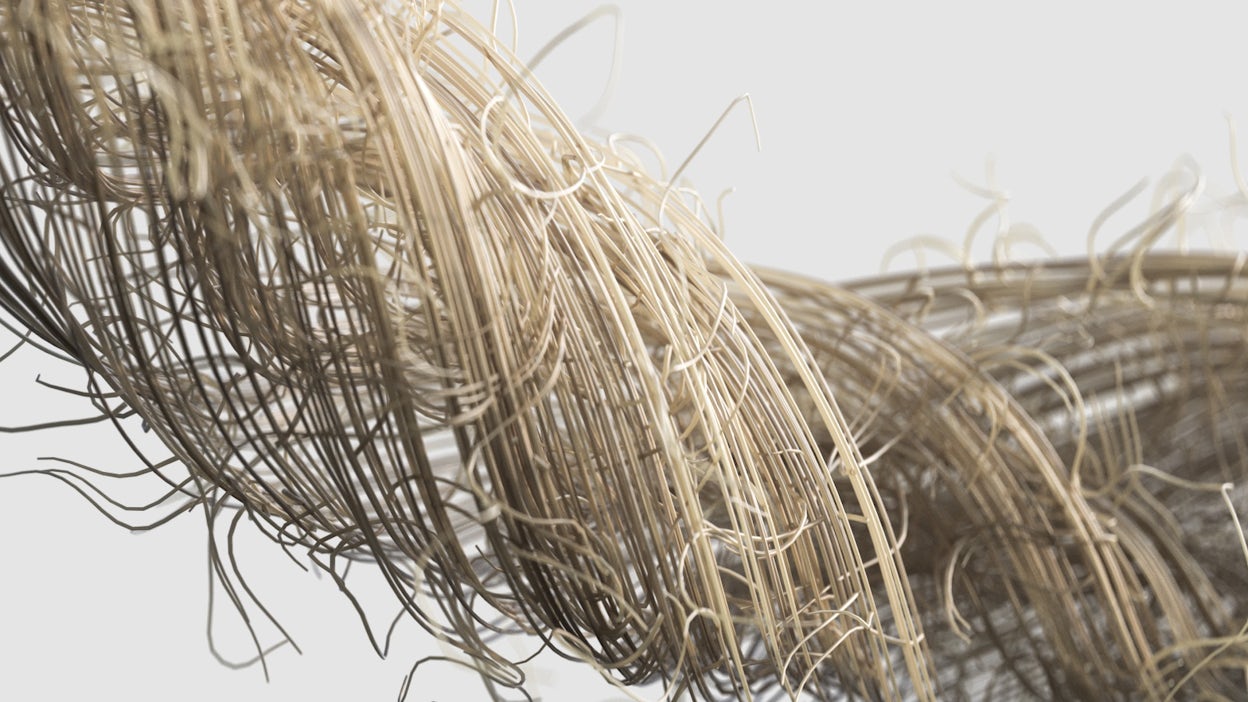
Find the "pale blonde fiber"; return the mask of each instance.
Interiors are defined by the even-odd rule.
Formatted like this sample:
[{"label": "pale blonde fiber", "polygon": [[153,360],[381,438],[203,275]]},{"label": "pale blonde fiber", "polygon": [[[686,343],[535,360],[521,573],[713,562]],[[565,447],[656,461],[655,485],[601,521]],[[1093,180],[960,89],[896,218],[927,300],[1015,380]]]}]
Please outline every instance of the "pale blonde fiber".
[{"label": "pale blonde fiber", "polygon": [[[338,578],[346,561],[375,563],[412,619],[455,646],[493,685],[521,686],[520,666],[493,646],[496,631],[522,631],[628,685],[660,679],[668,692],[702,699],[857,698],[1242,699],[1248,662],[1248,555],[1239,521],[1248,461],[1248,280],[1242,255],[1153,252],[1155,236],[1181,218],[1186,192],[1142,226],[1135,241],[1087,259],[1028,265],[1007,262],[877,278],[839,286],[742,265],[681,193],[647,172],[622,144],[599,144],[579,133],[502,41],[451,2],[359,0],[1,0],[0,87],[8,159],[0,178],[0,304],[52,352],[70,357],[159,436],[176,460],[149,466],[173,491],[159,509],[251,516],[283,547],[312,553]],[[240,603],[250,594],[222,553],[216,569]]]}]

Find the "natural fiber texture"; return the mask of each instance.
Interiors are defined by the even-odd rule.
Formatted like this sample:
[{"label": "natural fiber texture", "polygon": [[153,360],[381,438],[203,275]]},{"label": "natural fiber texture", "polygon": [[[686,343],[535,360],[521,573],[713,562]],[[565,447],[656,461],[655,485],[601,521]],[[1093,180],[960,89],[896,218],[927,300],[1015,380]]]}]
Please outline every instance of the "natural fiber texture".
[{"label": "natural fiber texture", "polygon": [[519,668],[490,645],[496,629],[526,631],[628,685],[658,678],[699,698],[751,697],[765,691],[870,698],[1236,698],[1248,683],[1248,550],[1234,510],[1244,508],[1248,454],[1248,279],[1241,256],[1152,253],[1147,246],[1182,213],[1183,197],[1151,219],[1133,253],[1044,265],[1005,264],[877,279],[842,287],[743,267],[699,218],[688,197],[646,173],[620,144],[598,144],[580,136],[518,60],[454,3],[306,0],[24,2],[0,2],[0,75],[9,158],[0,199],[0,303],[50,348],[79,362],[160,437],[178,462],[150,466],[175,488],[164,507],[202,506],[213,517],[239,506],[284,546],[312,551],[339,578],[339,560],[374,561],[415,621],[456,645],[493,682],[519,685]]},{"label": "natural fiber texture", "polygon": [[883,493],[902,507],[908,536],[902,549],[945,689],[996,698],[1030,697],[1095,699],[1182,696],[1235,698],[1244,691],[1243,640],[1248,580],[1241,528],[1226,508],[1247,509],[1244,444],[1248,415],[1245,319],[1248,284],[1238,257],[1144,254],[1136,258],[1007,267],[875,279],[846,290],[778,274],[766,276],[831,381]]}]

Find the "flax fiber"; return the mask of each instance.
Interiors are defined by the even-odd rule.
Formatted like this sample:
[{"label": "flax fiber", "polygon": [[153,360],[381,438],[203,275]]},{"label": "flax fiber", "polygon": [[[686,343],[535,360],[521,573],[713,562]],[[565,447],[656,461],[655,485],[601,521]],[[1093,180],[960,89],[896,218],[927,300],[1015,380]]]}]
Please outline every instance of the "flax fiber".
[{"label": "flax fiber", "polygon": [[622,144],[583,137],[498,38],[450,2],[298,0],[5,0],[0,3],[0,88],[7,159],[0,182],[0,303],[40,345],[87,368],[97,397],[121,400],[177,459],[135,473],[162,476],[172,488],[164,507],[250,517],[286,548],[315,554],[337,578],[341,561],[374,562],[412,619],[457,647],[493,684],[520,686],[520,667],[491,645],[498,629],[525,631],[627,685],[655,680],[700,699],[778,697],[865,698],[1243,699],[1248,668],[1248,553],[1240,524],[1248,456],[1248,283],[1242,254],[1159,252],[1152,244],[1191,200],[1185,190],[1141,227],[1133,244],[1082,260],[990,264],[876,278],[840,286],[741,265],[722,245],[688,196],[647,173]]}]

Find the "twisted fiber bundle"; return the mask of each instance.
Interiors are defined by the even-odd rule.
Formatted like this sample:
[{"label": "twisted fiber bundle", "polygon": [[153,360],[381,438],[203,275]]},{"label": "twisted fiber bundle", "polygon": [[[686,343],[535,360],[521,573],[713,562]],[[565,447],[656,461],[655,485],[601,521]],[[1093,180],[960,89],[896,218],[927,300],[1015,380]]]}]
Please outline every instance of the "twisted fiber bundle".
[{"label": "twisted fiber bundle", "polygon": [[[1057,262],[1043,266],[991,267],[869,280],[847,290],[774,272],[765,275],[831,380],[881,487],[910,513],[903,552],[947,690],[965,692],[971,680],[985,697],[1126,698],[1181,696],[1216,698],[1242,696],[1246,578],[1241,525],[1225,518],[1228,500],[1241,512],[1248,504],[1243,486],[1248,395],[1245,385],[1245,302],[1248,286],[1239,257],[1140,253],[1137,259]],[[938,331],[942,344],[913,326]],[[1073,509],[1088,516],[1083,522],[1064,511]]]},{"label": "twisted fiber bundle", "polygon": [[[493,35],[450,3],[222,0],[51,2],[0,2],[0,68],[8,149],[0,208],[0,303],[54,352],[71,356],[145,421],[189,473],[150,466],[175,488],[169,503],[222,515],[238,505],[282,544],[322,556],[336,577],[338,559],[375,561],[412,619],[459,647],[490,680],[520,686],[520,668],[490,646],[498,629],[521,629],[631,685],[656,678],[700,698],[811,694],[879,699],[1029,695],[1059,698],[1235,697],[1245,690],[1248,552],[1233,510],[1245,474],[1248,285],[1239,257],[1149,252],[1027,267],[1007,265],[876,279],[844,287],[743,267],[701,220],[688,195],[650,177],[620,144],[586,140]],[[1182,213],[1182,198],[1152,221],[1145,243]]]}]

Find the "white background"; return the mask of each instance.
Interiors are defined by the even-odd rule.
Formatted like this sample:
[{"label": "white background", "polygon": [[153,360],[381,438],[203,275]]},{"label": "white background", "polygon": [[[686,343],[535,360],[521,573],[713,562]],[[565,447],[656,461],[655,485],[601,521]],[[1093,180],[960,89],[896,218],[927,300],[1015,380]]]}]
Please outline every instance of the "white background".
[{"label": "white background", "polygon": [[[1045,3],[1033,10],[1007,9],[1007,3],[788,3],[625,0],[622,78],[602,126],[652,137],[673,165],[680,162],[734,97],[749,91],[755,102],[764,149],[757,152],[746,112],[733,113],[687,172],[710,199],[729,185],[738,189],[725,203],[728,244],[747,261],[838,279],[875,272],[889,245],[922,233],[957,241],[985,202],[954,184],[952,171],[981,184],[987,158],[995,156],[998,184],[1012,193],[1012,217],[1033,223],[1062,253],[1079,253],[1090,221],[1104,206],[1143,177],[1160,176],[1182,154],[1191,153],[1222,192],[1232,186],[1225,112],[1248,134],[1244,17],[1240,3],[1175,3],[1165,9],[1136,3]],[[403,628],[389,661],[374,656],[353,613],[331,583],[304,574],[266,543],[252,544],[244,553],[245,572],[304,648],[305,656],[282,650],[271,657],[272,682],[266,685],[258,668],[231,672],[208,654],[204,630],[207,588],[204,525],[197,513],[140,537],[105,522],[64,486],[44,478],[0,480],[0,699],[31,701],[94,700],[393,700],[409,664],[432,649],[413,625]],[[599,22],[558,49],[537,72],[573,117],[591,109],[609,72],[612,29]],[[85,408],[34,386],[34,374],[75,379],[52,362],[26,353],[0,366],[0,423],[13,424],[89,414]],[[0,471],[32,468],[36,456],[56,454],[118,469],[134,462],[109,434],[88,429],[0,437]],[[522,57],[593,7],[580,2],[528,2],[519,6]],[[581,667],[547,667],[531,690],[545,700],[619,699]],[[473,676],[433,665],[416,679],[412,702],[484,699]],[[225,632],[237,628],[226,612]],[[1125,230],[1129,216],[1110,229]]]}]

